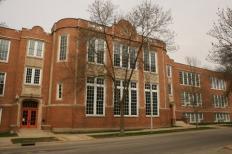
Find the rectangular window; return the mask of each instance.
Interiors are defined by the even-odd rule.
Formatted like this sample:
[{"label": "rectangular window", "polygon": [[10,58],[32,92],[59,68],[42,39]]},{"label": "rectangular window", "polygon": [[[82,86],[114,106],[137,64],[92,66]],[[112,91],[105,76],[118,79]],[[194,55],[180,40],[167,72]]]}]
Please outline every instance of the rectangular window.
[{"label": "rectangular window", "polygon": [[172,92],[172,84],[170,82],[168,85],[168,94],[170,95],[174,94]]},{"label": "rectangular window", "polygon": [[0,96],[3,96],[4,95],[5,83],[6,77],[6,73],[0,72]]},{"label": "rectangular window", "polygon": [[4,109],[0,108],[0,124],[1,126],[2,116],[2,110]]},{"label": "rectangular window", "polygon": [[91,77],[87,77],[87,86],[86,90],[87,95],[86,100],[86,114],[89,115],[104,115],[104,80],[103,78]]},{"label": "rectangular window", "polygon": [[200,93],[193,93],[187,92],[183,92],[179,95],[181,95],[181,102],[182,106],[202,106],[202,97]]},{"label": "rectangular window", "polygon": [[104,64],[104,56],[105,48],[105,44],[104,40],[100,39],[90,39],[88,42],[88,62],[90,62],[100,64]]},{"label": "rectangular window", "polygon": [[120,56],[121,58],[120,51],[120,44],[114,44],[114,66],[119,66],[120,68],[120,60],[121,62],[120,58],[121,60]]},{"label": "rectangular window", "polygon": [[149,51],[145,49],[144,52],[144,71],[156,72],[156,53],[152,51],[150,53]]},{"label": "rectangular window", "polygon": [[211,89],[221,90],[225,90],[226,88],[226,82],[224,80],[216,78],[217,77],[212,77],[210,78],[211,82]]},{"label": "rectangular window", "polygon": [[114,66],[122,67],[125,68],[136,69],[136,48],[130,47],[124,44],[115,43],[114,46]]},{"label": "rectangular window", "polygon": [[226,96],[220,95],[213,95],[213,103],[215,108],[224,108],[228,106],[228,98]]},{"label": "rectangular window", "polygon": [[172,77],[172,66],[168,65],[167,64],[166,70],[167,68],[166,72],[167,70],[167,75],[168,77]]},{"label": "rectangular window", "polygon": [[180,70],[179,75],[180,84],[185,85],[191,86],[195,86],[200,87],[200,74],[188,72],[181,71]]},{"label": "rectangular window", "polygon": [[8,62],[9,53],[10,47],[10,41],[8,40],[0,39],[0,62]]},{"label": "rectangular window", "polygon": [[29,40],[28,43],[28,56],[37,57],[42,58],[43,56],[44,42],[35,40]]},{"label": "rectangular window", "polygon": [[65,61],[67,58],[68,42],[68,35],[62,35],[60,36],[59,49],[59,58],[58,56],[59,60],[60,61]]},{"label": "rectangular window", "polygon": [[158,99],[157,85],[152,84],[148,83],[146,83],[145,86],[145,94],[146,110],[146,115],[153,115],[158,116],[159,114]]},{"label": "rectangular window", "polygon": [[186,112],[188,113],[184,113],[184,116],[189,119],[189,122],[192,123],[196,123],[197,120],[200,124],[201,121],[203,121],[203,113],[196,113]]},{"label": "rectangular window", "polygon": [[37,68],[26,67],[25,83],[25,84],[40,85],[41,75],[41,69]]},{"label": "rectangular window", "polygon": [[62,100],[63,92],[63,84],[62,83],[58,83],[57,86],[57,96],[56,94],[57,98],[56,96],[57,100]]},{"label": "rectangular window", "polygon": [[130,116],[134,116],[138,115],[138,111],[137,94],[137,83],[133,81],[130,82],[128,89],[128,91],[125,90],[123,85],[123,81],[121,80],[117,80],[116,83],[117,88],[114,93],[114,115],[120,115],[120,102],[122,98],[123,93],[126,93],[124,105],[124,115]]},{"label": "rectangular window", "polygon": [[230,114],[228,113],[215,113],[215,122],[230,122]]}]

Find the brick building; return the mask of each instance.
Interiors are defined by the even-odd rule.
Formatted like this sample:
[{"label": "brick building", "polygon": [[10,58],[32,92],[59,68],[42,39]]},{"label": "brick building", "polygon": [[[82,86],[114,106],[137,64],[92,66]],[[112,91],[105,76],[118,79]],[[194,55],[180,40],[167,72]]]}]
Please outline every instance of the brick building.
[{"label": "brick building", "polygon": [[[117,77],[117,91],[121,94],[123,87],[123,78],[125,74],[125,68],[129,68],[136,67],[131,80],[125,105],[125,124],[126,128],[149,128],[152,120],[154,127],[163,127],[170,126],[173,120],[182,120],[187,117],[191,123],[196,121],[196,109],[199,122],[229,122],[231,117],[231,98],[225,97],[226,82],[222,78],[222,74],[208,70],[199,68],[193,73],[188,65],[176,63],[169,58],[166,52],[165,44],[161,41],[153,39],[149,50],[144,49],[142,54],[138,56],[144,62],[138,62],[138,65],[134,66],[133,61],[137,52],[140,36],[136,34],[128,46],[125,36],[121,35],[121,29],[124,26],[134,29],[127,21],[122,20],[115,24],[111,27],[107,27],[107,37],[112,40],[108,47],[114,52],[110,56],[101,35],[92,38],[86,35],[83,31],[100,33],[102,27],[91,22],[81,19],[66,18],[56,22],[53,26],[51,33],[47,33],[39,26],[35,26],[31,29],[24,28],[20,31],[8,28],[0,27],[0,131],[5,131],[13,129],[28,128],[37,128],[42,129],[49,128],[55,131],[63,131],[87,129],[115,129],[119,128],[120,112],[119,107],[119,103],[114,96],[113,82],[107,75],[103,76],[107,68],[111,66],[110,58],[106,58],[112,56],[114,66]],[[197,103],[197,107],[191,104],[191,99],[195,99]],[[129,57],[124,57],[125,51]],[[194,93],[192,90],[194,86]]]}]

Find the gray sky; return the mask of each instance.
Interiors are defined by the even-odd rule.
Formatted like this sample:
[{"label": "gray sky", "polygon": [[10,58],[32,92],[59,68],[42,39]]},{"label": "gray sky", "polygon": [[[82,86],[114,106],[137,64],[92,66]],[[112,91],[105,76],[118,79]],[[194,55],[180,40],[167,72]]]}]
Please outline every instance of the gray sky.
[{"label": "gray sky", "polygon": [[[232,8],[232,0],[157,0],[154,1],[158,3],[166,9],[171,9],[174,20],[173,26],[171,25],[172,29],[177,33],[176,42],[179,46],[179,50],[173,53],[169,53],[170,57],[174,59],[176,62],[185,63],[185,56],[193,56],[197,58],[201,61],[201,66],[214,66],[205,60],[209,51],[211,47],[211,43],[212,39],[206,34],[212,26],[213,22],[217,20],[217,16],[216,13],[218,8],[223,8],[228,7]],[[60,19],[68,17],[81,18],[88,19],[89,15],[87,11],[88,5],[92,3],[95,0],[4,0],[0,5],[0,21],[5,22],[10,28],[19,29],[23,27],[30,28],[36,25],[42,26],[49,33],[53,24]],[[119,7],[120,12],[125,12],[140,2],[142,0],[113,0],[111,1]]]}]

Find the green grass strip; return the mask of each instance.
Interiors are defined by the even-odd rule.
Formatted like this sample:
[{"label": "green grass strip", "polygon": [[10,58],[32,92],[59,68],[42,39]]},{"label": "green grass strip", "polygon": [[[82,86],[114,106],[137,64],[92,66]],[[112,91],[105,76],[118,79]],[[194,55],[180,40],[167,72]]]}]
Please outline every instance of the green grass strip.
[{"label": "green grass strip", "polygon": [[15,133],[6,132],[2,132],[1,134],[0,132],[0,137],[14,137],[18,135]]},{"label": "green grass strip", "polygon": [[178,132],[195,131],[203,130],[212,129],[216,129],[212,127],[200,127],[198,128],[194,128],[182,129],[178,129],[164,130],[154,131],[150,131],[134,132],[126,132],[123,134],[118,133],[120,132],[114,133],[100,134],[88,135],[95,138],[103,138],[118,137],[135,136],[145,135],[156,134],[171,133]]},{"label": "green grass strip", "polygon": [[33,143],[40,142],[47,142],[58,141],[60,140],[54,137],[40,137],[38,138],[15,138],[11,139],[11,142],[14,144],[22,143],[26,143],[35,142]]}]

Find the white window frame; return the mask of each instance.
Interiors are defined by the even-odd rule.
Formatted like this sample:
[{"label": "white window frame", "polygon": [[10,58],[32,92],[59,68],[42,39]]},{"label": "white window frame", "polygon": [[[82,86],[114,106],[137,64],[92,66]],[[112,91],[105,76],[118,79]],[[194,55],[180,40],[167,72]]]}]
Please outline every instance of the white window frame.
[{"label": "white window frame", "polygon": [[[27,55],[28,57],[32,57],[41,58],[42,59],[44,55],[44,53],[45,43],[43,41],[39,40],[30,39],[29,41],[28,39],[27,51]],[[35,41],[34,52],[33,50],[33,55],[30,55],[29,53],[30,45],[31,41]],[[41,53],[42,51],[41,56],[37,56],[37,51],[38,53],[37,49],[38,45],[38,42],[41,42],[42,44],[42,49]]]},{"label": "white window frame", "polygon": [[0,40],[4,40],[8,41],[8,48],[6,60],[0,60],[0,62],[4,63],[8,63],[9,59],[10,52],[11,42],[10,40],[0,38]]},{"label": "white window frame", "polygon": [[184,116],[188,118],[190,123],[196,123],[196,116],[198,116],[198,122],[200,123],[204,120],[204,116],[202,112],[195,113],[191,112],[187,112],[183,114],[186,115]]},{"label": "white window frame", "polygon": [[4,93],[0,94],[0,96],[4,96],[5,90],[6,85],[5,87],[6,83],[6,81],[7,73],[5,72],[0,72],[1,73],[5,74],[4,75],[3,88],[3,92]]},{"label": "white window frame", "polygon": [[[89,63],[97,65],[104,65],[106,61],[106,57],[105,59],[106,55],[106,43],[104,39],[99,38],[95,38],[94,45],[95,45],[95,49],[93,50],[95,50],[94,57],[94,62],[89,62],[88,59],[89,43],[90,39],[87,43],[87,54],[86,61]],[[104,42],[104,52],[103,50],[104,54],[103,59],[103,63],[98,63],[97,60],[97,55],[96,51],[98,51],[98,42],[99,40],[103,40]],[[94,39],[93,37],[92,39]]]},{"label": "white window frame", "polygon": [[172,83],[168,83],[168,87],[170,84],[170,88],[171,92],[170,90],[171,93],[169,93],[169,86],[168,89],[168,94],[169,96],[173,96],[173,88]]},{"label": "white window frame", "polygon": [[216,77],[210,77],[211,83],[211,89],[218,90],[226,90],[226,81],[222,79],[220,79]]},{"label": "white window frame", "polygon": [[[105,81],[106,82],[104,78],[100,78],[103,79],[104,83],[103,85],[97,84],[97,77],[94,77],[94,83],[89,83],[88,84],[87,79],[86,80],[85,100],[85,113],[86,117],[104,117],[105,115],[105,110],[106,96],[106,92],[105,83],[106,85]],[[93,104],[94,102],[93,107],[93,114],[88,114],[86,113],[87,103],[87,86],[93,86],[94,88],[94,97]],[[97,112],[97,87],[103,87],[104,92],[103,95],[103,114],[96,114]],[[88,76],[87,78],[90,77],[91,77],[93,76]]]},{"label": "white window frame", "polygon": [[[135,68],[132,68],[131,66],[130,55],[131,55],[130,53],[131,49],[134,49],[135,53],[135,60],[138,53],[138,51],[136,47],[129,46],[125,44],[117,42],[114,42],[113,45],[113,66],[117,68],[126,69],[133,70],[131,69],[137,70],[137,60],[135,63]],[[123,52],[123,46],[127,46],[128,59],[127,63],[128,62],[127,68],[122,66]],[[119,66],[116,66],[114,65],[115,63],[114,59],[115,60],[114,56],[116,55],[114,53],[115,49],[115,45],[118,45],[119,46],[120,62]]]},{"label": "white window frame", "polygon": [[3,108],[0,107],[0,126],[2,121],[2,116]]},{"label": "white window frame", "polygon": [[[180,80],[180,73],[181,75],[182,83],[179,84],[181,85],[188,86],[201,87],[201,83],[200,82],[201,82],[200,75],[199,73],[191,72],[183,71],[179,71],[179,82]],[[195,76],[194,84],[195,83],[194,85],[193,83],[193,78],[194,74]],[[198,79],[199,80],[199,85],[196,83],[198,83],[197,80]],[[190,76],[190,80],[189,78]],[[186,84],[185,82],[186,80]],[[192,83],[190,83],[191,81]]]},{"label": "white window frame", "polygon": [[[63,99],[63,83],[61,83],[61,82],[57,83],[57,89],[56,90],[58,91],[56,92],[56,100],[62,100]],[[59,97],[59,95],[61,93],[61,97]],[[60,89],[60,86],[61,86],[61,89]],[[62,90],[60,91],[60,90]]]},{"label": "white window frame", "polygon": [[167,65],[166,69],[167,71],[167,77],[171,78],[172,76],[172,66],[171,65]]},{"label": "white window frame", "polygon": [[[27,85],[40,86],[41,85],[42,77],[42,69],[41,68],[33,67],[25,67],[25,71],[24,75],[25,73],[24,77],[25,75],[24,80],[24,84]],[[26,83],[27,68],[28,68],[32,69],[31,82],[32,83]],[[40,71],[39,84],[35,84],[34,82],[35,76],[35,69],[41,70]]]},{"label": "white window frame", "polygon": [[[139,100],[138,95],[139,97],[138,92],[138,82],[134,81],[132,81],[129,83],[128,92],[128,96],[129,100],[128,105],[129,114],[127,115],[126,116],[124,112],[124,117],[138,117],[139,115]],[[137,112],[136,110],[136,115],[132,115],[131,112],[131,90],[136,90],[136,95],[137,99],[136,106]],[[116,86],[118,87],[116,88],[120,90],[120,99],[121,99],[123,92],[123,80],[118,79],[117,81],[120,81],[120,86]],[[131,86],[131,82],[137,83],[136,84],[136,88],[132,88]],[[115,98],[114,89],[113,91],[113,107],[114,105],[114,96]],[[120,117],[120,115],[114,114],[114,117]]]},{"label": "white window frame", "polygon": [[[58,51],[57,54],[58,52],[57,57],[57,62],[67,62],[68,60],[69,46],[69,34],[61,34],[60,36],[59,34],[58,43]],[[62,60],[60,60],[60,54],[61,40],[61,36],[66,36],[67,37],[67,41],[66,54],[66,59]]]},{"label": "white window frame", "polygon": [[[190,103],[193,103],[191,101],[192,97],[194,99],[196,99],[197,103],[196,101],[198,108],[200,106],[202,106],[202,97],[201,93],[196,93],[192,93],[184,91],[185,92],[181,92],[181,97],[182,99],[182,95],[184,97],[183,101],[181,98],[181,101],[182,106],[192,106],[194,105]],[[195,94],[196,97],[194,98],[194,94]],[[187,97],[188,100],[186,100]]]},{"label": "white window frame", "polygon": [[[158,59],[157,58],[157,52],[153,50],[149,51],[145,51],[147,52],[148,52],[149,58],[149,71],[145,70],[143,71],[145,72],[154,73],[158,73],[158,69],[157,65],[158,67],[157,63]],[[151,53],[154,53],[155,55],[155,72],[151,71]],[[143,56],[143,62],[144,60],[144,56],[145,50],[144,49]],[[144,65],[143,68],[144,70]],[[145,65],[145,62],[144,63]]]},{"label": "white window frame", "polygon": [[[160,103],[159,92],[159,88],[158,84],[154,83],[145,83],[144,86],[144,97],[145,107],[145,111],[146,117],[152,117],[150,116],[155,117],[159,117],[160,115],[160,111],[159,113],[160,107]],[[150,99],[152,99],[152,93],[155,92],[157,93],[157,115],[156,115],[152,112],[153,115],[149,114],[151,115],[147,115],[146,112],[146,92],[150,92]],[[145,86],[145,84],[150,84],[150,89],[146,89]],[[155,90],[152,89],[152,85],[156,85],[157,89]],[[151,103],[153,103],[152,101]]]}]

